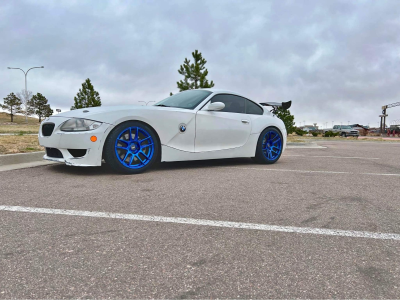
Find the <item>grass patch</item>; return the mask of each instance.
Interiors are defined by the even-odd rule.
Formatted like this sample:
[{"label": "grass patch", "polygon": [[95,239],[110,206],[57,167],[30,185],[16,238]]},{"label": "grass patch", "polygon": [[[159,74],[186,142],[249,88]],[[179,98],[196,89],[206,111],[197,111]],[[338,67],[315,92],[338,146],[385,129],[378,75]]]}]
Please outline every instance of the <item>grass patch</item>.
[{"label": "grass patch", "polygon": [[[29,116],[26,123],[25,116],[21,115],[14,115],[13,122],[15,124],[30,124],[35,125],[39,124],[39,122],[38,118],[30,117]],[[11,123],[11,117],[5,112],[0,112],[0,125],[6,123]]]},{"label": "grass patch", "polygon": [[24,153],[29,152],[40,151],[44,151],[44,148],[39,145],[38,138],[37,136],[31,136],[21,135],[23,136],[15,135],[9,136],[0,136],[0,154]]},{"label": "grass patch", "polygon": [[0,133],[5,133],[24,134],[37,134],[39,130],[40,124],[25,124],[1,125],[0,123]]}]

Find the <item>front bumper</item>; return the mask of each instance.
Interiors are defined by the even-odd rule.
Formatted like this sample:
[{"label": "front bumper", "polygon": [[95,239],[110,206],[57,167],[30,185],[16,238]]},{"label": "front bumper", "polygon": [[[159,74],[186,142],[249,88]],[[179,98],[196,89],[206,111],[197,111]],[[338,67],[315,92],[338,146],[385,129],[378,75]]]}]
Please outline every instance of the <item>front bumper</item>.
[{"label": "front bumper", "polygon": [[[105,140],[109,132],[114,126],[110,124],[104,123],[98,128],[90,131],[76,132],[66,132],[60,131],[60,128],[63,123],[72,118],[59,117],[53,116],[43,121],[40,127],[38,136],[40,145],[46,148],[46,153],[43,158],[47,160],[55,161],[74,166],[101,166],[102,158],[102,152]],[[42,131],[43,124],[54,123],[54,129],[49,136],[45,136]],[[83,156],[77,155],[73,150],[75,149],[86,150]],[[98,139],[93,143],[90,138],[95,135]]]},{"label": "front bumper", "polygon": [[345,134],[348,136],[357,136],[358,138],[359,134],[358,132],[356,133],[355,133],[350,132]]}]

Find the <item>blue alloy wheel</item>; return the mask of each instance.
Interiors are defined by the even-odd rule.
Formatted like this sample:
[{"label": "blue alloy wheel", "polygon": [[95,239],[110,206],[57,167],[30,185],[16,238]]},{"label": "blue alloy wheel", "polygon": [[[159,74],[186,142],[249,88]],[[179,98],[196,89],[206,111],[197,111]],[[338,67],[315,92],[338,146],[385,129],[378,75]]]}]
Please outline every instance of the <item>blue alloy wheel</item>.
[{"label": "blue alloy wheel", "polygon": [[131,169],[140,169],[146,166],[151,160],[154,154],[155,150],[155,146],[154,141],[150,133],[143,128],[138,126],[124,128],[122,131],[121,131],[115,141],[115,152],[116,156],[121,164],[125,167]]},{"label": "blue alloy wheel", "polygon": [[278,161],[282,153],[283,149],[284,141],[283,137],[281,133],[277,128],[273,127],[269,127],[265,129],[260,135],[257,143],[255,156],[251,158],[256,162],[263,164],[272,164]]},{"label": "blue alloy wheel", "polygon": [[281,137],[277,131],[275,130],[270,130],[265,133],[265,134],[262,141],[262,151],[266,159],[270,161],[275,161],[280,155],[282,151],[282,141]]}]

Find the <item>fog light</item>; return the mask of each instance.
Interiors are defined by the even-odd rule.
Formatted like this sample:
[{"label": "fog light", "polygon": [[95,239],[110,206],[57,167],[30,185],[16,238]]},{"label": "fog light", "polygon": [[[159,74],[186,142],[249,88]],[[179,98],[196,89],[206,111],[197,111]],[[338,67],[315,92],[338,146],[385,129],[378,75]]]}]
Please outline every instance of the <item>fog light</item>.
[{"label": "fog light", "polygon": [[97,137],[95,136],[91,136],[90,139],[92,142],[96,142],[97,141]]}]

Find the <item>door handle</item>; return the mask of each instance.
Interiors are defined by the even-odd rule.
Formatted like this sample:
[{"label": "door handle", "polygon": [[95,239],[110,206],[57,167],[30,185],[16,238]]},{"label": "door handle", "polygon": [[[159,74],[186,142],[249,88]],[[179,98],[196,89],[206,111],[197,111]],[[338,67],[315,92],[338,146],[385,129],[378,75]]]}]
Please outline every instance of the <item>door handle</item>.
[{"label": "door handle", "polygon": [[251,123],[247,120],[242,120],[242,123],[247,124]]}]

